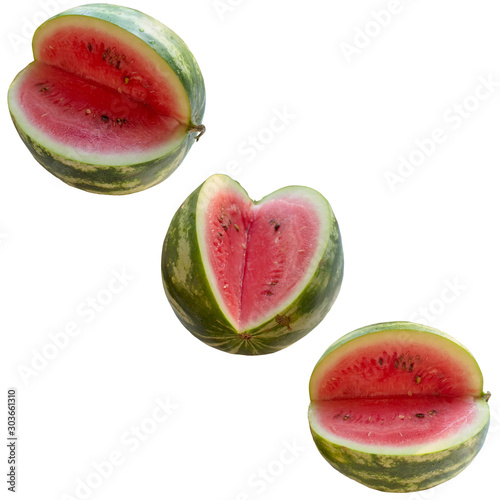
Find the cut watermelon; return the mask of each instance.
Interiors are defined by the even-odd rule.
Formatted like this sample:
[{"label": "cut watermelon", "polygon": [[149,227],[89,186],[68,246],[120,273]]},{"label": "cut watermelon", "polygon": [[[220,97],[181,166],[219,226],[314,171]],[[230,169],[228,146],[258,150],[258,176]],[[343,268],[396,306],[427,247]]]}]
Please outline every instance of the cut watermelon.
[{"label": "cut watermelon", "polygon": [[333,304],[341,283],[343,266],[343,257],[337,223],[328,203],[320,194],[309,188],[295,186],[281,189],[256,203],[252,202],[240,185],[225,175],[215,175],[210,178],[185,201],[173,219],[164,243],[162,267],[165,290],[175,312],[186,327],[196,336],[213,347],[240,354],[260,354],[272,352],[291,344],[306,334],[320,322]]},{"label": "cut watermelon", "polygon": [[47,21],[38,28],[33,38],[34,61],[19,73],[9,89],[9,106],[16,128],[36,159],[47,169],[67,183],[86,190],[112,194],[124,194],[144,189],[163,180],[179,165],[196,137],[204,128],[200,125],[205,104],[204,81],[194,58],[180,38],[156,20],[136,10],[105,4],[93,4],[71,9]]},{"label": "cut watermelon", "polygon": [[486,436],[489,421],[488,394],[484,394],[482,374],[475,360],[467,349],[449,336],[437,330],[412,323],[401,322],[372,325],[348,334],[332,345],[321,358],[311,375],[309,421],[313,437],[320,451],[330,464],[346,475],[370,487],[384,491],[407,492],[429,488],[450,479],[464,469],[479,451]]}]

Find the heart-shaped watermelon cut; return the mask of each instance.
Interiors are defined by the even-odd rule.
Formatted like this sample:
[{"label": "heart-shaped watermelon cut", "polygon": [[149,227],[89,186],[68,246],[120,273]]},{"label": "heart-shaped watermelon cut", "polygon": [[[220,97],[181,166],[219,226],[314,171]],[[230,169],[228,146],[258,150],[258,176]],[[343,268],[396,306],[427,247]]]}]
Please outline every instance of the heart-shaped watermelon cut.
[{"label": "heart-shaped watermelon cut", "polygon": [[313,329],[324,317],[331,307],[339,291],[343,270],[343,257],[340,236],[336,219],[326,199],[316,191],[307,187],[293,186],[281,189],[254,203],[239,184],[226,175],[214,175],[201,185],[182,205],[172,220],[163,247],[162,267],[164,286],[171,305],[184,326],[201,340],[212,346],[225,351],[242,354],[261,354],[273,352],[291,344]]}]

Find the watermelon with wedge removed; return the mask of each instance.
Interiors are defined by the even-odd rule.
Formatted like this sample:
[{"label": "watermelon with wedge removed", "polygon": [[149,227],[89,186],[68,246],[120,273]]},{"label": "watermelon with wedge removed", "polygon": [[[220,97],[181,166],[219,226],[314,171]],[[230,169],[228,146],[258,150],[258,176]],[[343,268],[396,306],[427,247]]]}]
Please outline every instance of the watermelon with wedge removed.
[{"label": "watermelon with wedge removed", "polygon": [[313,189],[297,186],[283,188],[265,197],[258,202],[253,202],[243,188],[228,176],[215,174],[207,180],[186,199],[173,218],[164,241],[162,257],[162,274],[166,294],[178,318],[189,331],[208,345],[227,352],[250,355],[271,353],[288,346],[310,332],[324,317],[331,307],[340,289],[343,271],[343,253],[337,222],[329,204],[323,196]]},{"label": "watermelon with wedge removed", "polygon": [[37,29],[33,38],[34,61],[18,74],[10,86],[8,100],[11,115],[19,134],[35,158],[50,172],[68,184],[88,191],[109,194],[126,194],[142,190],[161,182],[175,170],[204,129],[201,123],[205,107],[205,87],[199,67],[185,43],[172,31],[155,19],[134,9],[108,4],[90,4],[72,8],[48,20]]},{"label": "watermelon with wedge removed", "polygon": [[315,367],[310,380],[310,395],[309,422],[313,438],[320,452],[332,466],[347,476],[374,489],[393,492],[409,492],[430,488],[455,476],[469,464],[480,450],[487,433],[489,422],[488,393],[483,393],[483,378],[477,362],[466,348],[451,337],[433,328],[408,322],[394,322],[367,326],[342,337],[325,352]]}]

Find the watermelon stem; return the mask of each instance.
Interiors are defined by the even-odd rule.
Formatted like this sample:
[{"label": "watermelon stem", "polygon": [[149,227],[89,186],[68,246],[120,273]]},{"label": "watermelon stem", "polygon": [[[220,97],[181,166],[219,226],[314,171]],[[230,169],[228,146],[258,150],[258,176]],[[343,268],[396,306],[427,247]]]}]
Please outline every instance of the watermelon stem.
[{"label": "watermelon stem", "polygon": [[198,141],[205,132],[206,131],[206,127],[202,124],[198,125],[196,125],[191,128],[190,131],[194,131],[193,130],[200,132],[199,133],[195,138],[195,141],[198,142]]}]

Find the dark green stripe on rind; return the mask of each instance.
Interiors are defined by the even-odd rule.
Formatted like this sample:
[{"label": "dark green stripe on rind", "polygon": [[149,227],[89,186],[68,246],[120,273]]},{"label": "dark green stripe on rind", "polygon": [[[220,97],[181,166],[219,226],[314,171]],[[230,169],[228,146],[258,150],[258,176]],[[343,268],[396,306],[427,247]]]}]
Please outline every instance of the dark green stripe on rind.
[{"label": "dark green stripe on rind", "polygon": [[170,175],[181,163],[195,140],[195,133],[188,133],[181,144],[165,156],[146,162],[133,165],[110,166],[94,165],[83,163],[61,156],[46,148],[27,135],[18,125],[13,116],[12,119],[20,136],[36,160],[53,175],[70,185],[86,191],[103,194],[118,195],[129,194],[149,188],[161,182]]},{"label": "dark green stripe on rind", "polygon": [[122,28],[131,33],[143,41],[163,59],[174,71],[181,82],[188,96],[191,106],[191,124],[195,126],[201,125],[205,109],[205,89],[203,77],[197,62],[187,46],[179,36],[161,23],[150,16],[134,9],[103,3],[95,3],[71,8],[53,17],[54,18],[75,15],[81,15],[104,20]]},{"label": "dark green stripe on rind", "polygon": [[319,435],[311,427],[311,432],[316,445],[323,456],[335,469],[354,480],[374,489],[387,492],[411,492],[427,489],[449,480],[465,469],[477,454],[483,445],[488,430],[489,420],[481,430],[465,442],[445,450],[419,455],[394,455],[372,454],[351,449],[328,441]]},{"label": "dark green stripe on rind", "polygon": [[232,327],[220,312],[208,282],[202,263],[201,256],[196,237],[196,208],[199,192],[203,186],[199,186],[186,200],[177,211],[172,220],[164,242],[162,254],[162,274],[165,291],[174,311],[183,325],[201,340],[205,341],[205,337],[223,331],[231,331]]},{"label": "dark green stripe on rind", "polygon": [[[231,325],[222,312],[211,289],[203,264],[198,244],[196,230],[196,209],[199,195],[202,185],[190,195],[174,216],[163,245],[162,262],[162,271],[164,287],[168,298],[176,314],[184,326],[196,337],[212,347],[235,354],[252,355],[273,353],[290,345],[304,336],[321,322],[332,306],[339,292],[343,275],[343,256],[341,240],[337,222],[332,211],[329,241],[316,272],[297,299],[272,319],[252,330],[239,332]],[[287,317],[286,321],[281,321],[279,317]]]}]

